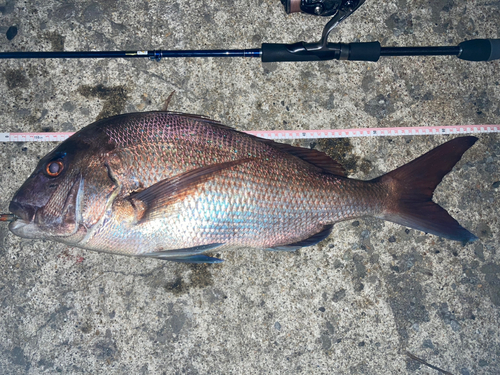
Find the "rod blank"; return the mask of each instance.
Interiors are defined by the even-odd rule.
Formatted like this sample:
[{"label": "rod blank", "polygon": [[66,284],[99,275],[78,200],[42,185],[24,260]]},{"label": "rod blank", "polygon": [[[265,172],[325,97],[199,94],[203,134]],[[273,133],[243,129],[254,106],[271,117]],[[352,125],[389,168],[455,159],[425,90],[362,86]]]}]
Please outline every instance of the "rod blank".
[{"label": "rod blank", "polygon": [[162,58],[176,58],[199,57],[260,57],[260,49],[246,49],[242,50],[165,50],[143,51],[74,51],[48,52],[0,52],[0,59],[40,59],[63,58],[148,58],[158,60]]}]

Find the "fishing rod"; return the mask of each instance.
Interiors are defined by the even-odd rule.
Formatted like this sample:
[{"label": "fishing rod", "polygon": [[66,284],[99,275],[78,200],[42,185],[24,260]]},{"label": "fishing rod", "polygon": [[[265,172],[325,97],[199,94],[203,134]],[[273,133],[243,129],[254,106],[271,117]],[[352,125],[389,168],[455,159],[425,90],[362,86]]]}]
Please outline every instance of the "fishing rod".
[{"label": "fishing rod", "polygon": [[302,12],[319,16],[333,16],[325,26],[320,41],[311,43],[299,42],[291,44],[263,43],[260,48],[253,49],[203,50],[166,50],[114,51],[72,51],[50,52],[0,52],[0,59],[68,58],[147,58],[158,61],[164,58],[213,57],[237,57],[260,58],[262,62],[283,62],[342,60],[357,61],[378,61],[380,57],[411,56],[455,56],[462,60],[475,61],[490,61],[500,59],[500,39],[476,39],[465,41],[456,46],[398,47],[382,47],[379,42],[335,43],[328,42],[329,35],[338,25],[353,13],[363,4],[365,0],[280,0],[288,13]]}]

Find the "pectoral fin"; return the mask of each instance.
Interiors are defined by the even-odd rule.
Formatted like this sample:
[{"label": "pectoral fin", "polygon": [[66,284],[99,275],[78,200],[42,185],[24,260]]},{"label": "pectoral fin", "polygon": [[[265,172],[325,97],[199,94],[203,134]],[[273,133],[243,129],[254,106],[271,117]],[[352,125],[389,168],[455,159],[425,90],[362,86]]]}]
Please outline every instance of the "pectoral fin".
[{"label": "pectoral fin", "polygon": [[197,186],[213,178],[217,173],[230,168],[247,162],[252,159],[246,158],[207,166],[195,169],[158,182],[155,184],[140,192],[131,194],[129,199],[135,207],[142,207],[144,212],[140,215],[141,217],[140,221],[143,222],[148,218],[154,216],[156,211],[181,199],[194,192]]},{"label": "pectoral fin", "polygon": [[219,243],[214,243],[212,244],[204,245],[188,248],[154,252],[140,255],[144,257],[149,257],[177,262],[188,263],[220,263],[224,261],[218,258],[210,257],[201,253],[218,247],[224,244]]}]

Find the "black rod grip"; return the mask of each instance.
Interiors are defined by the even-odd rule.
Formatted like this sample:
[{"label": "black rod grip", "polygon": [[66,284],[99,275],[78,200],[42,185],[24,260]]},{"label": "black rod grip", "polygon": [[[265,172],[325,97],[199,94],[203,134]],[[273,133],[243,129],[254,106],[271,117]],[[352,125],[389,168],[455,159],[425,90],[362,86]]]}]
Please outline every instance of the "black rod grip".
[{"label": "black rod grip", "polygon": [[336,53],[328,51],[324,52],[317,51],[313,52],[308,51],[303,47],[303,43],[300,42],[295,44],[285,44],[263,43],[261,47],[261,58],[262,62],[285,62],[308,61],[318,61],[331,60],[336,58]]},{"label": "black rod grip", "polygon": [[463,60],[476,61],[490,61],[500,59],[500,39],[475,39],[473,40],[465,41],[459,44],[461,50],[457,57]]},{"label": "black rod grip", "polygon": [[261,49],[262,53],[261,56],[262,62],[321,61],[338,59],[342,60],[365,61],[378,61],[381,53],[380,42],[340,44],[329,43],[327,48],[318,50],[308,49],[306,44],[300,42],[293,44],[277,44],[263,43]]},{"label": "black rod grip", "polygon": [[348,60],[353,61],[370,61],[375,62],[379,60],[381,53],[381,45],[377,40],[376,42],[356,43],[352,43],[348,44],[349,48],[349,55]]}]

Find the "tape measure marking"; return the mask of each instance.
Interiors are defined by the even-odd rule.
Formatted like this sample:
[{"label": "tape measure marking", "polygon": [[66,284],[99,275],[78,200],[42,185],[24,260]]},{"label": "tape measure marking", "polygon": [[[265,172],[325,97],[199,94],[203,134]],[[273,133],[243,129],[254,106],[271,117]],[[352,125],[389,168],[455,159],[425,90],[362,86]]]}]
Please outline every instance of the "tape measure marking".
[{"label": "tape measure marking", "polygon": [[33,142],[31,141],[40,142],[48,142],[52,141],[57,142],[63,141],[75,133],[71,132],[48,132],[44,133],[40,132],[41,133],[0,133],[0,142]]},{"label": "tape measure marking", "polygon": [[362,137],[387,136],[422,135],[457,134],[492,133],[500,132],[500,125],[468,125],[464,126],[450,126],[428,127],[405,127],[383,128],[347,129],[313,130],[291,131],[287,130],[265,131],[252,131],[246,132],[262,138],[273,139],[297,139],[320,138],[339,138]]},{"label": "tape measure marking", "polygon": [[[500,132],[500,125],[467,125],[463,126],[409,127],[342,129],[310,130],[283,130],[261,131],[249,131],[245,133],[268,139],[302,139],[325,138],[339,138],[362,137],[387,136],[424,135],[459,134],[496,133]],[[69,132],[51,132],[49,133],[0,133],[0,142],[58,142],[63,141],[75,133]]]}]

